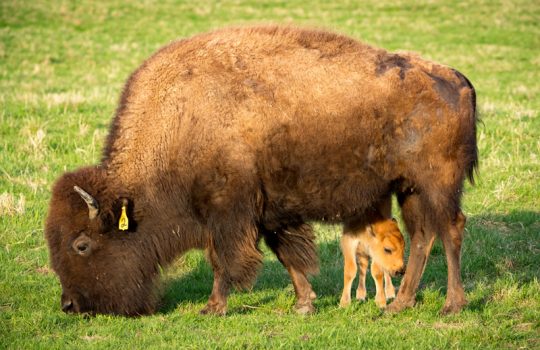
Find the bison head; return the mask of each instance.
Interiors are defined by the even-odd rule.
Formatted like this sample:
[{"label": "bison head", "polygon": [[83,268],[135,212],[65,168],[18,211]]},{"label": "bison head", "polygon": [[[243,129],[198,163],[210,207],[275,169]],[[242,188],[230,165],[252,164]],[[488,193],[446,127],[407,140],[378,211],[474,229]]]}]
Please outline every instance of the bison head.
[{"label": "bison head", "polygon": [[[146,314],[154,311],[157,299],[154,282],[159,270],[156,259],[152,259],[152,253],[149,246],[145,241],[146,237],[139,235],[136,231],[136,221],[133,215],[133,202],[129,199],[112,192],[107,183],[105,171],[97,166],[66,174],[59,179],[53,189],[45,231],[45,235],[48,242],[52,267],[59,277],[62,287],[61,306],[65,312],[96,313],[108,313],[130,315]],[[126,213],[131,221],[129,230],[121,231],[117,226],[122,213],[122,207],[126,208]]]}]

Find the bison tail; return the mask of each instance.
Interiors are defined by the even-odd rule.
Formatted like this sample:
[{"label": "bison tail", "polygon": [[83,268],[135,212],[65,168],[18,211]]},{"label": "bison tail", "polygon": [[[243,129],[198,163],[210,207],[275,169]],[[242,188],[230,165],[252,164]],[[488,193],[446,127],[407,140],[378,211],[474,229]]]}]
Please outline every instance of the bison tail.
[{"label": "bison tail", "polygon": [[462,82],[462,86],[467,88],[470,92],[469,103],[463,112],[465,113],[470,123],[467,128],[468,134],[466,138],[467,153],[467,160],[465,164],[465,169],[466,175],[470,183],[474,185],[475,183],[475,177],[478,173],[478,150],[476,134],[477,134],[477,124],[479,120],[477,113],[476,91],[474,87],[467,77],[458,71],[454,70],[455,73]]}]

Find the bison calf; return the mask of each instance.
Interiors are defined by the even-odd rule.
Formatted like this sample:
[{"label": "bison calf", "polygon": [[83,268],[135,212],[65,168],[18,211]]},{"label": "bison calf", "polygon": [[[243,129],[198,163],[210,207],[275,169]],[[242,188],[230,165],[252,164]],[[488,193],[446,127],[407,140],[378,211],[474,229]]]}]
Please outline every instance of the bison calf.
[{"label": "bison calf", "polygon": [[341,248],[344,258],[344,286],[340,303],[341,308],[349,305],[351,300],[351,286],[358,270],[359,279],[356,294],[356,298],[363,301],[366,297],[365,281],[368,261],[371,257],[371,273],[375,283],[376,289],[375,303],[382,308],[386,308],[386,300],[395,297],[395,291],[390,275],[402,274],[404,270],[404,258],[405,242],[396,221],[392,219],[376,218],[371,224],[359,226],[355,223],[350,223],[345,226],[341,241]]},{"label": "bison calf", "polygon": [[125,85],[109,134],[100,164],[65,174],[54,184],[45,231],[53,267],[62,282],[62,307],[65,311],[135,315],[154,312],[158,297],[155,291],[160,269],[189,249],[206,249],[214,272],[213,290],[204,312],[222,314],[227,309],[227,297],[232,286],[245,287],[253,282],[262,259],[257,242],[264,237],[292,277],[300,312],[311,312],[313,291],[306,276],[318,270],[312,231],[306,222],[314,220],[347,221],[362,215],[377,203],[396,192],[412,244],[408,267],[396,299],[389,307],[392,311],[411,306],[432,244],[437,234],[443,240],[448,266],[448,291],[444,311],[458,311],[466,302],[460,276],[460,251],[465,219],[459,207],[465,177],[472,179],[477,160],[474,88],[464,76],[453,69],[407,54],[392,54],[334,33],[277,26],[264,26],[221,30],[172,43],[158,51],[134,72]]}]

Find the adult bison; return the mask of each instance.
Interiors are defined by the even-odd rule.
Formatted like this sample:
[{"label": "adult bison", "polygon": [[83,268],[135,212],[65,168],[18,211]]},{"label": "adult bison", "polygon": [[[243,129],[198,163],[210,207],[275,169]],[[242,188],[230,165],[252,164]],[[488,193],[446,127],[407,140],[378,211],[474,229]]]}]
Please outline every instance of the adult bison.
[{"label": "adult bison", "polygon": [[460,250],[465,219],[459,208],[465,175],[472,181],[477,159],[474,88],[460,72],[407,54],[392,54],[340,35],[319,31],[269,26],[221,30],[175,42],[159,50],[131,75],[124,89],[100,164],[63,175],[54,186],[45,230],[53,267],[62,283],[62,307],[65,311],[135,315],[154,312],[157,303],[156,284],[161,266],[166,266],[180,254],[192,248],[205,249],[214,272],[213,291],[203,312],[225,314],[230,286],[246,287],[253,281],[262,258],[257,243],[262,236],[292,276],[299,312],[312,312],[313,291],[305,275],[317,271],[313,232],[306,221],[322,219],[341,222],[355,221],[396,193],[411,240],[411,251],[406,273],[391,311],[414,305],[416,291],[436,234],[443,240],[448,266],[448,292],[443,312],[458,312],[466,302],[460,276]]}]

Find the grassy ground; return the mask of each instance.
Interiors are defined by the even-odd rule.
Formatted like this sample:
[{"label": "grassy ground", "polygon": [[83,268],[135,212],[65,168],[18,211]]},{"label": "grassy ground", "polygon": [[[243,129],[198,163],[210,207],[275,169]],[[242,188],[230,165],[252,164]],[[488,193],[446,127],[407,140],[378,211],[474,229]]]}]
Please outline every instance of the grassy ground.
[{"label": "grassy ground", "polygon": [[[317,2],[283,1],[179,2],[131,1],[119,6],[107,1],[33,1],[7,0],[0,4],[0,348],[59,348],[63,347],[124,348],[168,347],[173,348],[361,348],[540,348],[540,74],[540,3],[536,1],[455,1],[451,2],[387,0]],[[229,24],[272,22],[305,24],[334,29],[387,49],[417,51],[425,57],[453,66],[466,74],[477,88],[479,109],[483,121],[478,130],[481,166],[477,187],[468,186],[463,207],[469,218],[463,252],[463,278],[470,304],[460,315],[442,317],[438,313],[444,302],[446,275],[444,253],[439,243],[435,246],[423,279],[416,307],[394,316],[379,312],[373,302],[374,286],[369,280],[370,301],[344,310],[337,307],[341,287],[342,262],[338,244],[339,227],[317,225],[322,269],[312,284],[319,295],[316,314],[305,318],[291,312],[295,296],[286,272],[269,253],[254,289],[231,295],[229,315],[223,318],[198,316],[211,289],[211,271],[199,252],[190,253],[165,272],[163,307],[157,315],[135,319],[106,316],[89,317],[64,315],[59,309],[60,284],[48,266],[48,254],[43,235],[43,224],[52,181],[64,171],[97,161],[124,80],[152,51],[174,39]]]}]

